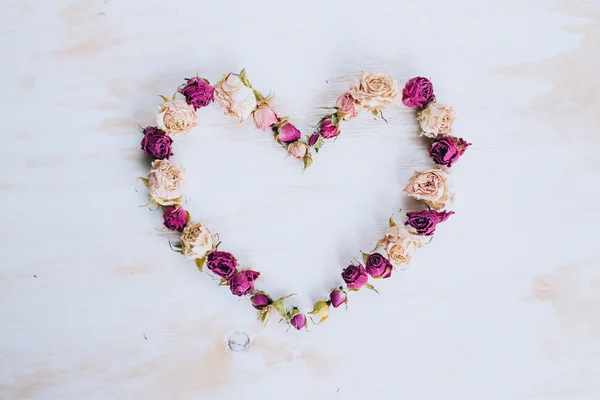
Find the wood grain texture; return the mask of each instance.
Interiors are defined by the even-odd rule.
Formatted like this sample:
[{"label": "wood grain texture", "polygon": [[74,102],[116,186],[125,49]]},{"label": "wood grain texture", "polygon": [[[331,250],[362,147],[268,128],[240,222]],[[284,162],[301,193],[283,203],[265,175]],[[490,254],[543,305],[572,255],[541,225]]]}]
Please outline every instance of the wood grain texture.
[{"label": "wood grain texture", "polygon": [[[372,4],[310,0],[292,4],[274,0],[201,2],[193,1],[53,0],[0,0],[0,47],[9,60],[0,66],[3,171],[0,175],[1,226],[0,247],[0,399],[331,399],[592,400],[600,398],[600,257],[596,240],[599,190],[600,8],[598,1],[536,0],[379,2]],[[434,241],[419,252],[407,270],[378,285],[381,296],[365,291],[352,295],[347,312],[337,309],[326,323],[306,333],[287,332],[282,325],[259,326],[247,301],[238,301],[170,249],[158,215],[146,208],[146,193],[135,179],[147,173],[148,164],[137,148],[141,139],[138,125],[152,124],[160,94],[171,95],[183,78],[198,73],[212,81],[245,67],[255,88],[276,94],[276,106],[306,134],[362,69],[392,73],[402,84],[417,73],[432,78],[438,99],[457,109],[456,134],[474,143],[452,172],[456,215],[440,227]],[[176,160],[187,168],[186,209],[220,235],[224,249],[235,253],[242,264],[262,271],[260,287],[276,296],[297,292],[294,303],[305,309],[339,283],[341,268],[378,240],[393,209],[414,207],[400,191],[413,171],[430,166],[424,142],[417,137],[413,112],[400,107],[387,113],[388,125],[365,115],[345,125],[340,139],[326,145],[306,174],[263,133],[227,118],[216,105],[200,111],[200,127],[175,143]],[[225,348],[226,335],[235,330],[247,332],[253,340],[247,353],[231,353]]]}]

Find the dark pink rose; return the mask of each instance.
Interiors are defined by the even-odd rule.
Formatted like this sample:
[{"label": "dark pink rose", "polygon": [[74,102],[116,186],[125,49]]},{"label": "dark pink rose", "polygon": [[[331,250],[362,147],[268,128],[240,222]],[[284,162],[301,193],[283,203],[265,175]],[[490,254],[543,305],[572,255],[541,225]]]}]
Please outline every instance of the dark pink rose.
[{"label": "dark pink rose", "polygon": [[343,290],[339,289],[335,289],[331,291],[330,296],[331,305],[335,308],[339,307],[342,304],[347,303],[347,296],[345,292]]},{"label": "dark pink rose", "polygon": [[323,120],[320,125],[320,134],[323,138],[328,139],[333,138],[338,136],[339,132],[338,126],[337,126],[333,123],[332,119],[328,118]]},{"label": "dark pink rose", "polygon": [[421,77],[416,77],[409,80],[406,84],[402,92],[402,101],[406,106],[411,107],[423,108],[426,104],[434,99],[433,85],[427,78]]},{"label": "dark pink rose", "polygon": [[299,330],[306,326],[306,316],[298,311],[299,310],[295,309],[292,312],[292,316],[290,320],[290,324],[296,329]]},{"label": "dark pink rose", "polygon": [[382,255],[378,253],[373,253],[368,256],[365,266],[366,271],[371,277],[376,278],[381,278],[385,279],[390,277],[392,273],[393,268],[391,262]]},{"label": "dark pink rose", "polygon": [[309,138],[308,143],[310,147],[314,146],[317,142],[319,138],[319,134],[317,133],[313,133]]},{"label": "dark pink rose", "polygon": [[185,96],[187,103],[193,106],[195,110],[208,105],[214,101],[214,87],[202,78],[194,77],[187,80],[186,85],[179,89],[179,93]]},{"label": "dark pink rose", "polygon": [[237,261],[234,256],[230,253],[222,251],[215,251],[208,254],[206,261],[206,265],[208,269],[216,275],[225,279],[228,279],[235,275],[237,271]]},{"label": "dark pink rose", "polygon": [[437,224],[447,220],[455,212],[449,211],[444,211],[440,212],[433,210],[424,210],[417,212],[408,212],[407,214],[408,220],[404,223],[415,229],[418,234],[429,236],[434,234]]},{"label": "dark pink rose", "polygon": [[252,296],[251,300],[253,307],[259,310],[269,305],[273,302],[271,298],[263,292],[259,292]]},{"label": "dark pink rose", "polygon": [[436,164],[451,167],[464,153],[470,144],[461,138],[457,139],[450,136],[441,136],[434,142],[432,144],[429,150],[429,155]]},{"label": "dark pink rose", "polygon": [[147,156],[157,159],[167,159],[172,155],[171,148],[173,140],[161,130],[156,127],[148,127],[143,130],[144,136],[141,142],[141,148]]},{"label": "dark pink rose", "polygon": [[342,277],[348,288],[357,290],[363,287],[368,281],[368,277],[367,273],[362,265],[356,266],[351,264],[347,268],[342,271]]},{"label": "dark pink rose", "polygon": [[300,139],[301,133],[294,125],[288,122],[284,122],[278,129],[278,134],[277,139],[283,143],[290,143]]},{"label": "dark pink rose", "polygon": [[237,296],[243,296],[249,294],[254,288],[254,282],[258,277],[261,273],[251,270],[245,270],[239,272],[230,279],[229,282],[230,289],[232,293]]},{"label": "dark pink rose", "polygon": [[172,206],[169,206],[164,209],[163,218],[163,222],[164,226],[171,230],[178,231],[183,231],[183,230],[187,223],[189,218],[187,212],[181,207],[177,208]]}]

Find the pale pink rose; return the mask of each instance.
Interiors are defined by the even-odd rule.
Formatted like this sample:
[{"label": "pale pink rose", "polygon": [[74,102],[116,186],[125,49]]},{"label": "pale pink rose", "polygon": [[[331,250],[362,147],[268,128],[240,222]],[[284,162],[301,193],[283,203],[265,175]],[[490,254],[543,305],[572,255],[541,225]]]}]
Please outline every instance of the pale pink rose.
[{"label": "pale pink rose", "polygon": [[299,141],[296,141],[288,145],[288,153],[292,156],[297,159],[301,159],[306,156],[308,152],[308,148],[307,145]]},{"label": "pale pink rose", "polygon": [[184,180],[184,171],[175,164],[165,159],[163,160],[156,160],[152,162],[152,167],[148,177],[148,190],[151,200],[163,206],[180,204],[182,197],[182,188]]},{"label": "pale pink rose", "polygon": [[452,124],[456,117],[455,112],[453,108],[441,105],[435,102],[429,102],[426,107],[418,112],[417,117],[417,122],[419,123],[421,134],[430,138],[435,138],[439,136],[449,135],[452,130]]},{"label": "pale pink rose", "polygon": [[204,225],[190,221],[185,227],[180,237],[183,254],[193,259],[205,257],[207,254],[215,249],[215,238],[208,229]]},{"label": "pale pink rose", "polygon": [[253,115],[254,121],[257,129],[266,130],[270,128],[279,122],[279,118],[275,111],[271,108],[267,102],[262,102],[254,112]]},{"label": "pale pink rose", "polygon": [[225,110],[225,114],[233,117],[243,122],[257,107],[257,101],[253,89],[247,86],[242,79],[242,75],[230,73],[224,76],[221,81],[214,86],[216,99]]},{"label": "pale pink rose", "polygon": [[355,118],[358,114],[357,108],[355,104],[355,100],[350,92],[346,92],[339,97],[336,103],[337,112],[341,119],[346,120],[351,120]]},{"label": "pale pink rose", "polygon": [[380,111],[395,104],[398,93],[398,86],[396,81],[388,75],[383,73],[366,73],[363,71],[354,85],[350,87],[352,96],[359,105],[372,111]]},{"label": "pale pink rose", "polygon": [[410,232],[404,228],[396,225],[389,228],[382,242],[386,250],[390,262],[396,267],[404,263],[408,263],[411,259],[414,251],[423,245],[421,241],[415,240],[418,236]]},{"label": "pale pink rose", "polygon": [[404,190],[412,197],[419,200],[424,200],[429,206],[435,210],[443,209],[447,203],[454,201],[454,194],[450,191],[448,181],[448,176],[446,172],[440,169],[434,169],[422,172],[416,171],[410,179]]},{"label": "pale pink rose", "polygon": [[168,135],[172,136],[189,132],[193,128],[198,125],[196,113],[195,109],[185,101],[181,100],[173,100],[175,101],[170,101],[159,107],[159,113],[157,116],[157,124],[158,128],[164,131]]}]

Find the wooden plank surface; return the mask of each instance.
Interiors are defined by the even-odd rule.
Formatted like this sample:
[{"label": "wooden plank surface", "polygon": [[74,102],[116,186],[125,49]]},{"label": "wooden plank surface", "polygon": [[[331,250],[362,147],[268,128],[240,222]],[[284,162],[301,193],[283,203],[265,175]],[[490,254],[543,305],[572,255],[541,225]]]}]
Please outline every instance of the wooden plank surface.
[{"label": "wooden plank surface", "polygon": [[[600,253],[597,242],[600,138],[600,5],[599,1],[535,0],[374,2],[344,1],[242,1],[0,0],[2,146],[0,266],[0,399],[455,399],[592,400],[600,398]],[[170,251],[158,214],[147,209],[145,189],[135,181],[149,169],[139,149],[139,125],[152,124],[160,94],[171,95],[183,78],[198,74],[212,81],[245,67],[255,87],[275,94],[277,108],[307,134],[361,70],[384,71],[403,82],[416,74],[431,77],[439,100],[457,109],[454,133],[474,143],[452,172],[456,214],[440,227],[434,241],[416,254],[408,269],[377,285],[382,296],[364,290],[351,296],[348,311],[336,310],[326,323],[299,334],[274,323],[263,330],[246,300],[238,300],[195,269],[194,264]],[[380,238],[392,210],[414,206],[400,191],[413,171],[430,166],[424,142],[417,137],[413,113],[401,106],[386,113],[388,124],[365,115],[345,125],[338,141],[327,144],[306,173],[253,124],[232,122],[216,105],[200,111],[200,126],[175,144],[176,160],[187,168],[186,207],[223,239],[223,248],[236,254],[242,264],[262,271],[260,286],[275,296],[296,292],[294,303],[305,309],[339,283],[341,269]],[[231,353],[224,344],[232,331],[244,331],[253,339],[248,352]]]}]

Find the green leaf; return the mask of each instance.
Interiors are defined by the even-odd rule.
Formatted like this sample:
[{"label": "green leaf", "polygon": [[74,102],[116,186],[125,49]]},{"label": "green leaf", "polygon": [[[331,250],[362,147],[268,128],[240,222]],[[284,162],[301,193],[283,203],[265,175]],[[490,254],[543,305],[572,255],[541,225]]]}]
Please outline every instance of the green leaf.
[{"label": "green leaf", "polygon": [[160,96],[163,100],[164,101],[168,103],[169,101],[169,99],[162,95],[159,95],[159,98]]},{"label": "green leaf", "polygon": [[203,258],[197,258],[194,260],[197,267],[200,272],[204,271],[203,270],[203,267],[206,260],[206,257],[201,257]]},{"label": "green leaf", "polygon": [[319,138],[315,144],[314,147],[316,151],[320,150],[322,146],[323,146],[325,142],[323,137],[319,137]]},{"label": "green leaf", "polygon": [[143,184],[147,187],[148,187],[148,179],[143,177],[140,177],[136,180],[142,181]]},{"label": "green leaf", "polygon": [[282,302],[284,300],[296,295],[296,293],[291,293],[293,294],[286,295],[278,299],[277,300],[277,301],[281,301]]},{"label": "green leaf", "polygon": [[333,125],[337,126],[339,122],[339,116],[338,118],[337,113],[333,114],[332,113],[331,117]]},{"label": "green leaf", "polygon": [[376,290],[374,286],[368,283],[364,286],[371,290],[376,292],[379,296],[380,293]]},{"label": "green leaf", "polygon": [[306,156],[303,158],[304,166],[303,171],[307,169],[311,164],[312,166],[313,161],[311,157],[310,156]]},{"label": "green leaf", "polygon": [[363,261],[366,265],[366,263],[370,254],[365,253],[361,251],[361,253],[363,257]]},{"label": "green leaf", "polygon": [[246,75],[245,68],[239,73],[240,78],[246,87],[247,86],[248,88],[252,88],[252,86],[248,80]]},{"label": "green leaf", "polygon": [[286,310],[285,305],[281,299],[277,300],[278,301],[273,302],[271,306],[284,318],[287,319],[288,317]]}]

